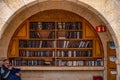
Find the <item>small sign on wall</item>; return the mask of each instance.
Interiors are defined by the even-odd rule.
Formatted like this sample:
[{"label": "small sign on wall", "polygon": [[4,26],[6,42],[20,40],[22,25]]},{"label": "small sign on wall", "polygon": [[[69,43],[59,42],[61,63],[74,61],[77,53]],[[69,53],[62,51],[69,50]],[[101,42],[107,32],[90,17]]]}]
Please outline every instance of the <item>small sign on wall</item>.
[{"label": "small sign on wall", "polygon": [[96,32],[106,32],[106,26],[100,25],[98,26],[96,26]]},{"label": "small sign on wall", "polygon": [[93,76],[93,80],[103,80],[103,77],[101,76]]}]

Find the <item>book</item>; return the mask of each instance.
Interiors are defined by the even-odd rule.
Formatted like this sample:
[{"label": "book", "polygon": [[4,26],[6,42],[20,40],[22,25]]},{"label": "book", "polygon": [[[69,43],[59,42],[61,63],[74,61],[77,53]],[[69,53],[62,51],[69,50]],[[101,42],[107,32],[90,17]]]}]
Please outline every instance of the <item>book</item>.
[{"label": "book", "polygon": [[118,73],[117,72],[116,70],[111,70],[110,73],[114,75]]},{"label": "book", "polygon": [[58,22],[58,29],[62,29],[62,23],[60,22]]},{"label": "book", "polygon": [[114,42],[111,41],[110,43],[110,47],[111,49],[115,49],[115,45]]},{"label": "book", "polygon": [[111,62],[115,62],[116,60],[116,56],[110,56],[109,58]]}]

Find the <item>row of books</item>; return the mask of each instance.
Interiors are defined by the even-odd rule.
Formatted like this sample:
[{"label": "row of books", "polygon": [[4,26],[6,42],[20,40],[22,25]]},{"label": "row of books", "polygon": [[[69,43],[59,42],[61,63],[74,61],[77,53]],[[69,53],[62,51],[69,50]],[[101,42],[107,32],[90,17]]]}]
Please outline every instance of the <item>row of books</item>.
[{"label": "row of books", "polygon": [[47,30],[55,29],[55,23],[53,22],[30,22],[30,30],[40,30],[49,29]]},{"label": "row of books", "polygon": [[82,29],[82,23],[80,22],[57,22],[57,28],[60,29],[75,30],[80,29],[78,30]]},{"label": "row of books", "polygon": [[11,65],[18,66],[53,66],[54,64],[54,62],[48,62],[41,60],[31,60],[17,59],[12,59],[9,61],[13,64]]},{"label": "row of books", "polygon": [[92,48],[92,40],[86,40],[74,41],[64,40],[60,40],[57,42],[57,46],[60,48]]},{"label": "row of books", "polygon": [[85,60],[71,61],[64,61],[61,59],[57,59],[57,66],[103,66],[103,62],[102,59],[92,60]]},{"label": "row of books", "polygon": [[60,57],[92,57],[92,50],[87,50],[89,51],[57,51],[57,56]]},{"label": "row of books", "polygon": [[77,39],[82,38],[82,31],[77,32],[79,31],[77,31],[73,32],[67,31],[69,32],[57,32],[57,36],[59,40],[61,36],[62,37],[63,37],[67,39],[72,38],[79,38]]},{"label": "row of books", "polygon": [[22,57],[54,57],[56,53],[57,58],[58,57],[92,57],[92,50],[84,51],[57,51],[57,53],[54,52],[56,51],[38,51],[24,50],[19,50],[19,56]]},{"label": "row of books", "polygon": [[12,65],[17,66],[103,66],[103,62],[102,59],[92,60],[82,60],[74,61],[76,60],[72,61],[68,60],[67,61],[59,59],[55,60],[56,61],[51,61],[37,60],[30,60],[16,59],[12,59],[10,60],[12,64]]},{"label": "row of books", "polygon": [[36,51],[24,50],[19,50],[19,56],[22,57],[54,57],[55,53],[55,51]]},{"label": "row of books", "polygon": [[[77,39],[82,38],[82,32],[80,31],[78,32],[64,32],[66,33],[61,35],[61,33],[60,31],[58,35],[58,33],[56,34],[56,38],[60,39],[58,38],[63,37],[66,39],[69,38],[79,38]],[[41,32],[35,31],[30,31],[30,38],[46,38],[50,39],[51,38],[55,38],[55,32],[53,32],[53,31],[49,33],[48,31],[48,35],[46,34],[48,36],[41,35]]]},{"label": "row of books", "polygon": [[19,43],[19,47],[22,48],[51,48],[55,47],[54,44],[55,46],[55,41],[51,40],[20,40]]},{"label": "row of books", "polygon": [[46,33],[47,36],[41,35],[41,33],[37,31],[30,31],[30,38],[47,38],[52,39],[50,38],[55,38],[55,32],[51,31],[53,32],[48,32],[48,36]]},{"label": "row of books", "polygon": [[53,40],[20,40],[19,43],[19,47],[22,48],[53,48],[57,46],[59,48],[92,48],[92,40],[81,40],[77,41],[63,40],[58,40],[57,42]]},{"label": "row of books", "polygon": [[80,29],[78,30],[82,29],[82,23],[80,22],[30,22],[30,30],[39,30],[50,29],[48,30],[52,29],[56,29],[55,28],[57,24],[57,29],[63,29],[72,30],[76,30]]}]

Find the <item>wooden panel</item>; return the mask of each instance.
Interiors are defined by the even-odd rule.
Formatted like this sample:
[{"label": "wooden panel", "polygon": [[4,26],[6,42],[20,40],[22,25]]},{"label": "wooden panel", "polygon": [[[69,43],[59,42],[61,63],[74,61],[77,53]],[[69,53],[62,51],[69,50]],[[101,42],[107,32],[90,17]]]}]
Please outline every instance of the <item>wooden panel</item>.
[{"label": "wooden panel", "polygon": [[22,25],[21,25],[19,29],[18,30],[17,32],[16,30],[17,34],[16,32],[16,37],[21,38],[26,38],[30,35],[28,35],[27,23],[26,23]]},{"label": "wooden panel", "polygon": [[[16,31],[17,32],[13,34],[16,35],[12,37],[15,39],[18,39],[16,40],[11,40],[11,44],[13,44],[8,48],[10,48],[9,55],[10,58],[19,57],[23,59],[33,60],[37,60],[42,59],[38,57],[40,56],[36,56],[35,58],[35,52],[31,52],[33,53],[32,57],[28,57],[28,55],[31,56],[27,53],[32,53],[30,52],[31,50],[36,51],[45,51],[49,50],[53,51],[57,53],[57,50],[62,51],[68,51],[71,56],[71,52],[75,53],[74,54],[74,57],[71,58],[68,54],[68,56],[62,55],[61,57],[57,57],[56,54],[52,54],[56,56],[51,57],[53,58],[48,58],[51,56],[46,56],[46,53],[45,55],[43,60],[47,62],[51,61],[52,62],[56,60],[53,60],[59,58],[64,61],[65,61],[66,59],[67,63],[72,61],[72,65],[74,61],[75,63],[76,61],[74,60],[80,60],[84,63],[83,66],[87,66],[90,67],[91,65],[91,64],[87,64],[89,60],[90,63],[92,59],[92,63],[97,61],[96,60],[96,59],[100,59],[103,60],[103,52],[101,47],[100,41],[98,38],[98,36],[90,24],[85,20],[79,16],[73,13],[61,10],[51,10],[49,11],[44,11],[30,17],[25,23],[26,24],[21,25]],[[51,31],[50,29],[46,30],[42,29],[42,28],[39,30],[31,30],[29,27],[29,23],[31,22],[55,22],[55,29],[52,30],[54,33],[55,38],[52,39],[54,39],[53,41],[55,42],[50,42],[55,44],[56,45],[57,44],[56,41],[58,42],[61,37],[65,37],[67,32],[82,32],[82,38],[76,38],[71,37],[67,39],[60,39],[65,42],[64,43],[64,44],[62,42],[62,46],[65,44],[66,45],[65,43],[68,39],[69,43],[67,44],[71,47],[61,47],[60,48],[55,46],[56,47],[43,46],[50,43],[47,41],[52,41],[52,40],[48,38],[49,35]],[[75,30],[69,29],[67,30],[63,28],[63,31],[58,29],[57,29],[57,22],[81,22],[83,26],[82,27],[82,28],[77,27]],[[36,33],[33,32],[36,32],[40,34],[40,37],[30,37],[29,39],[29,34],[30,36],[32,31],[34,34],[32,35],[36,36]],[[25,56],[19,56],[19,50],[23,51],[25,54]],[[20,40],[26,40],[22,42],[20,43],[24,45],[23,46],[18,48],[19,43],[20,44],[18,41]],[[89,41],[86,40],[90,40],[90,43],[92,40],[93,44],[89,44]],[[80,54],[78,56],[77,53],[80,50],[82,50],[83,51],[78,53]],[[42,40],[48,42],[45,42],[44,41],[44,45],[42,43]],[[42,47],[40,47],[40,44],[42,44],[43,45]],[[37,45],[35,44],[39,44],[39,48]],[[96,66],[97,65],[92,64],[94,66]],[[98,66],[102,66],[98,64],[97,67]],[[76,36],[76,35],[75,33],[74,37]],[[50,44],[51,46],[52,45],[53,46],[53,44]],[[93,54],[95,56],[92,56]],[[79,29],[81,30],[76,30]],[[30,46],[27,45],[29,44]],[[68,66],[70,65],[65,65]],[[79,47],[78,45],[79,43]],[[33,66],[35,66],[34,64]],[[83,46],[80,46],[81,45]],[[82,53],[82,56],[81,54]],[[86,54],[83,54],[84,53]],[[91,54],[92,52],[92,55]],[[76,66],[76,63],[75,64]],[[94,67],[93,68],[94,70]]]},{"label": "wooden panel", "polygon": [[[53,71],[63,71],[67,70],[72,71],[87,71],[85,70],[90,71],[102,71],[106,68],[102,67],[95,67],[91,66],[93,67],[87,66],[81,67],[83,66],[79,67],[60,67],[62,66],[58,67],[60,66],[54,67],[55,66],[48,67],[50,66],[43,66],[45,67],[41,66],[43,67],[39,66],[19,66],[16,68],[21,68],[21,70],[26,71],[26,70],[29,71],[30,69],[30,71],[34,70],[35,72],[35,70],[39,71],[43,70],[41,71],[45,70],[46,72],[46,70]],[[80,78],[80,80],[81,80],[81,79]]]},{"label": "wooden panel", "polygon": [[116,55],[116,52],[114,48],[114,50],[110,50],[109,48],[108,54],[109,56],[112,55]]},{"label": "wooden panel", "polygon": [[116,74],[112,74],[111,70],[112,71],[117,71],[114,69],[109,69],[108,72],[109,72],[108,76],[108,80],[116,80]]},{"label": "wooden panel", "polygon": [[102,56],[102,54],[101,51],[102,53],[101,49],[100,44],[98,40],[96,40],[95,43],[95,56]]},{"label": "wooden panel", "polygon": [[90,25],[86,24],[85,25],[85,37],[88,38],[86,37],[91,38],[96,37],[96,36]]},{"label": "wooden panel", "polygon": [[116,66],[115,61],[116,57],[116,53],[115,49],[110,48],[110,42],[108,42],[107,45],[107,54],[108,60],[107,64],[108,72],[108,80],[116,80],[116,74],[111,74],[111,71],[116,71]]},{"label": "wooden panel", "polygon": [[60,21],[64,22],[68,22],[71,21],[69,22],[76,21],[82,21],[82,17],[79,16],[71,12],[66,11],[62,10],[47,10],[49,11],[44,11],[36,14],[36,15],[31,16],[29,19],[31,21],[35,21],[48,22],[56,22],[54,21],[58,22],[62,22]]},{"label": "wooden panel", "polygon": [[115,69],[116,67],[116,66],[115,62],[111,62],[110,61],[109,66],[111,69]]},{"label": "wooden panel", "polygon": [[18,57],[19,56],[18,53],[18,44],[17,40],[12,40],[12,45],[11,43],[10,48],[8,56],[11,57]]}]

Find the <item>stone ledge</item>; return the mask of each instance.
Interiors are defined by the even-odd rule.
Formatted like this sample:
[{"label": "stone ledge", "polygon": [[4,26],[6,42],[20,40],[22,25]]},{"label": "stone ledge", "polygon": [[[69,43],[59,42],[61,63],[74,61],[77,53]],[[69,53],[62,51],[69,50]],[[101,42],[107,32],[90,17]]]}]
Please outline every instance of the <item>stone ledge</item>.
[{"label": "stone ledge", "polygon": [[86,71],[91,70],[96,71],[100,71],[105,69],[103,66],[99,67],[86,67],[88,66],[82,67],[51,67],[43,66],[45,67],[37,66],[19,66],[16,68],[22,68],[20,69],[24,71],[27,70],[80,70],[84,71],[82,70]]},{"label": "stone ledge", "polygon": [[120,65],[120,59],[118,59],[114,62],[118,65]]}]

